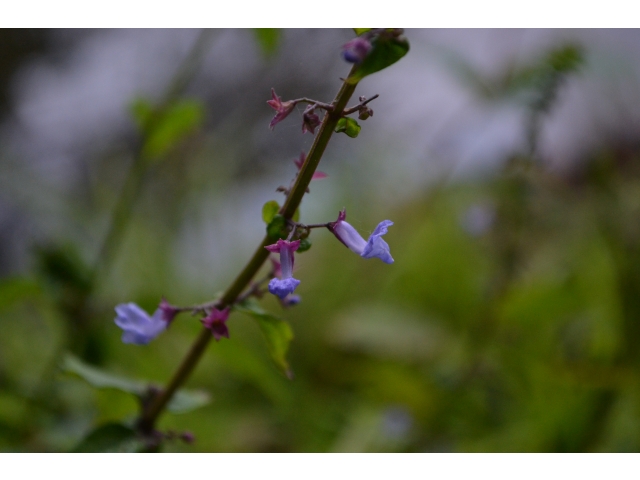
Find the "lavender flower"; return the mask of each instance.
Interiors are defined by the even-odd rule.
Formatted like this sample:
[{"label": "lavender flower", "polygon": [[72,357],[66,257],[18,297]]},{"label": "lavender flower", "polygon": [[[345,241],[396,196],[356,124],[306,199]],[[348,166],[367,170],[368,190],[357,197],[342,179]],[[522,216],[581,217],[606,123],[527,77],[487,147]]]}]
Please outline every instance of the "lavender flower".
[{"label": "lavender flower", "polygon": [[391,257],[388,244],[382,239],[382,235],[386,234],[389,226],[393,225],[393,222],[386,220],[380,222],[367,241],[348,223],[345,221],[346,215],[346,210],[342,210],[339,214],[337,221],[329,224],[330,231],[346,246],[351,250],[366,259],[377,257],[387,264],[393,264],[395,260]]},{"label": "lavender flower", "polygon": [[131,343],[141,345],[147,344],[165,330],[168,325],[163,309],[160,307],[154,312],[153,316],[149,316],[144,310],[134,303],[118,304],[115,308],[117,315],[115,319],[115,324],[123,330],[122,339],[122,343]]},{"label": "lavender flower", "polygon": [[201,320],[204,326],[211,331],[216,341],[219,341],[222,337],[229,338],[229,332],[226,323],[228,319],[230,308],[228,307],[223,310],[218,310],[217,308],[213,308],[210,314]]},{"label": "lavender flower", "polygon": [[344,60],[350,63],[358,64],[362,62],[372,48],[371,42],[367,39],[362,37],[356,37],[342,46],[342,56]]},{"label": "lavender flower", "polygon": [[280,258],[281,278],[273,278],[268,285],[269,292],[277,296],[281,299],[284,299],[295,290],[300,283],[297,279],[293,278],[292,274],[294,262],[294,253],[300,246],[300,239],[292,242],[280,239],[276,243],[265,247],[269,252],[275,252],[280,254]]},{"label": "lavender flower", "polygon": [[272,93],[272,100],[267,101],[268,105],[276,110],[276,114],[269,124],[270,128],[273,129],[275,125],[286,118],[291,112],[294,108],[297,102],[293,101],[289,101],[283,102],[280,97],[276,95],[275,91],[272,87],[271,91]]}]

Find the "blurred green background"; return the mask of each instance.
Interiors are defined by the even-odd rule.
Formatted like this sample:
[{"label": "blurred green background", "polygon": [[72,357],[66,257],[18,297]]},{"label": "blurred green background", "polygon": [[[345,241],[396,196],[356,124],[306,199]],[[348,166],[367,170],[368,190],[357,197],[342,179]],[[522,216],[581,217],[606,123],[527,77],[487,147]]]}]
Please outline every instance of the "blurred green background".
[{"label": "blurred green background", "polygon": [[[351,253],[327,231],[313,231],[313,247],[295,260],[302,303],[286,311],[268,294],[261,306],[289,322],[295,334],[288,357],[296,378],[291,382],[273,365],[260,331],[250,317],[236,312],[229,321],[231,340],[213,341],[186,387],[209,392],[212,402],[194,411],[160,417],[159,430],[194,433],[196,442],[166,441],[163,451],[240,452],[546,452],[637,451],[640,447],[640,295],[640,36],[637,31],[407,30],[411,52],[397,64],[362,81],[355,96],[381,94],[356,140],[336,133],[319,168],[330,177],[313,183],[301,209],[301,222],[330,222],[346,206],[349,221],[366,237],[383,218],[395,221],[386,236],[395,264],[366,261]],[[164,385],[201,328],[197,319],[184,315],[149,346],[123,345],[114,322],[114,305],[133,300],[152,313],[163,294],[172,304],[189,305],[207,301],[229,284],[263,236],[262,203],[283,198],[275,188],[288,185],[296,170],[293,161],[313,138],[300,133],[300,110],[270,131],[270,87],[285,99],[307,96],[330,102],[350,67],[340,59],[340,47],[354,35],[348,30],[100,30],[2,30],[0,116],[0,451],[71,451],[95,426],[136,418],[138,400],[116,389],[96,389],[60,368],[67,353],[110,373]]]}]

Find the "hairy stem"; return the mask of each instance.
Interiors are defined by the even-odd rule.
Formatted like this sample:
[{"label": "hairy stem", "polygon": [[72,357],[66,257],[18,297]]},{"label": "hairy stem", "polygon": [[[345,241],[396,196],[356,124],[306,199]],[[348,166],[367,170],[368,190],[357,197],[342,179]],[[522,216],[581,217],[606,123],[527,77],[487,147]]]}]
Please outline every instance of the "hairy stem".
[{"label": "hairy stem", "polygon": [[[333,109],[325,115],[319,131],[293,186],[290,191],[284,204],[279,213],[289,220],[298,208],[337,124],[348,102],[355,90],[357,83],[350,84],[345,80],[332,103]],[[200,359],[212,337],[211,332],[204,327],[166,387],[153,399],[143,411],[138,423],[140,430],[144,432],[151,432],[159,416],[180,386],[186,381]],[[221,309],[233,304],[249,284],[270,254],[264,247],[274,242],[266,235],[247,264],[227,289],[217,304],[217,308]],[[350,76],[355,68],[350,72]]]}]

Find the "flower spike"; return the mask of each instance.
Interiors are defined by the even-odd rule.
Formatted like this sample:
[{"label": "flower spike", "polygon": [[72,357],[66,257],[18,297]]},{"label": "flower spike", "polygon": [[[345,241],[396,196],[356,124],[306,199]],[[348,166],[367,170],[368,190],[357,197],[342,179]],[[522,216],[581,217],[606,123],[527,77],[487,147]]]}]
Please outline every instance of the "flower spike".
[{"label": "flower spike", "polygon": [[389,246],[381,237],[388,232],[388,227],[394,224],[389,220],[385,220],[380,222],[367,241],[357,232],[355,228],[345,221],[346,217],[346,210],[343,209],[339,214],[338,219],[328,225],[329,230],[346,246],[355,253],[366,259],[373,258],[378,258],[389,265],[395,262],[389,251]]}]

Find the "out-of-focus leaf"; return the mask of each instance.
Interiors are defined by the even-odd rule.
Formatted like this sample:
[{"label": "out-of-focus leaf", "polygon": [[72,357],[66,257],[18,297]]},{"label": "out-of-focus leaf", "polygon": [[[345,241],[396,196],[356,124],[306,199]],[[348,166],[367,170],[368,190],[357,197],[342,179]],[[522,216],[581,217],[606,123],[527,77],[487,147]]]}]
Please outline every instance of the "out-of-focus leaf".
[{"label": "out-of-focus leaf", "polygon": [[355,28],[353,29],[356,35],[358,36],[368,31],[373,30],[370,28]]},{"label": "out-of-focus leaf", "polygon": [[117,376],[88,365],[71,355],[67,355],[63,360],[62,365],[62,369],[67,372],[78,376],[94,387],[99,388],[111,388],[119,390],[139,396],[143,394],[145,390],[145,384],[141,382]]},{"label": "out-of-focus leaf", "polygon": [[278,239],[285,238],[288,234],[286,228],[286,221],[284,217],[280,214],[276,214],[273,218],[271,222],[267,226],[267,233],[270,239],[277,241]]},{"label": "out-of-focus leaf", "polygon": [[109,423],[98,427],[87,435],[73,450],[74,453],[132,453],[141,451],[145,444],[138,438],[136,432],[131,428],[122,424],[116,423]]},{"label": "out-of-focus leaf", "polygon": [[294,213],[292,217],[292,220],[295,222],[299,222],[300,215],[300,211],[298,207]]},{"label": "out-of-focus leaf", "polygon": [[161,157],[199,127],[204,119],[204,107],[201,102],[191,99],[180,100],[162,109],[155,109],[147,100],[139,99],[132,103],[130,108],[133,116],[138,126],[145,136],[145,142],[141,152],[143,156],[150,159]]},{"label": "out-of-focus leaf", "polygon": [[352,75],[346,80],[352,84],[358,82],[367,76],[382,70],[395,63],[408,53],[409,49],[409,42],[402,36],[396,37],[381,35],[372,40],[372,48],[365,58]]},{"label": "out-of-focus leaf", "polygon": [[167,410],[177,414],[186,413],[205,406],[210,403],[211,399],[210,395],[207,392],[195,390],[179,390],[174,396],[167,406]]},{"label": "out-of-focus leaf", "polygon": [[[143,396],[147,390],[147,382],[137,381],[108,373],[94,367],[87,365],[71,355],[67,355],[63,361],[62,368],[66,371],[80,377],[95,388],[111,388],[132,394],[138,397]],[[207,405],[211,400],[210,396],[207,392],[195,390],[178,390],[166,408],[173,413],[185,413]]]},{"label": "out-of-focus leaf", "polygon": [[3,280],[0,284],[0,311],[9,308],[16,303],[36,297],[40,295],[41,291],[40,287],[37,282],[23,277],[15,277]]},{"label": "out-of-focus leaf", "polygon": [[281,29],[273,28],[257,28],[253,29],[255,36],[256,40],[262,51],[265,56],[270,56],[276,52],[280,42],[281,36]]},{"label": "out-of-focus leaf", "polygon": [[353,118],[347,117],[342,117],[338,122],[335,128],[336,133],[343,133],[347,134],[350,138],[356,138],[361,130],[361,126]]},{"label": "out-of-focus leaf", "polygon": [[84,263],[79,254],[76,247],[70,244],[41,247],[36,250],[37,263],[37,267],[46,282],[56,288],[69,288],[76,292],[85,292],[89,290],[90,286],[90,268]]},{"label": "out-of-focus leaf", "polygon": [[293,373],[287,361],[286,357],[293,334],[292,330],[288,323],[265,311],[251,298],[234,307],[236,310],[247,314],[256,320],[267,342],[268,350],[272,359],[288,378],[293,379]]},{"label": "out-of-focus leaf", "polygon": [[311,248],[312,244],[308,238],[305,238],[300,240],[299,249],[298,247],[297,253],[300,253],[308,251]]},{"label": "out-of-focus leaf", "polygon": [[149,101],[143,98],[136,98],[131,104],[129,108],[132,115],[140,131],[147,133],[154,115],[154,107]]},{"label": "out-of-focus leaf", "polygon": [[269,225],[279,210],[280,206],[276,200],[272,200],[267,202],[263,205],[262,212],[262,218],[265,223]]}]

